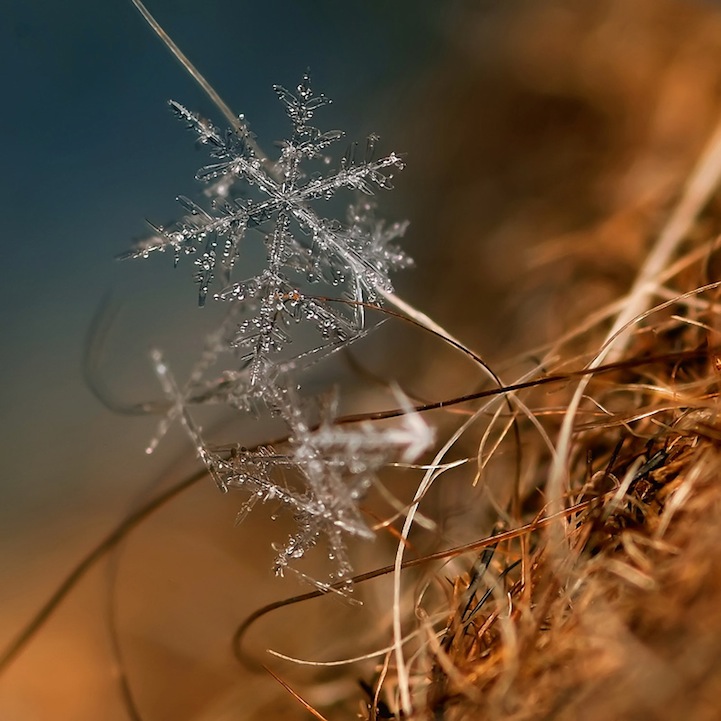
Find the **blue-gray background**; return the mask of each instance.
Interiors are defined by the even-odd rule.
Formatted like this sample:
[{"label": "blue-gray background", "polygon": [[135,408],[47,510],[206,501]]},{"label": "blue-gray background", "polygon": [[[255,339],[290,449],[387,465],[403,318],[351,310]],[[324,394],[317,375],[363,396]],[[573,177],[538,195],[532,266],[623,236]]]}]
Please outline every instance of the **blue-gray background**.
[{"label": "blue-gray background", "polygon": [[[162,223],[176,215],[175,195],[195,192],[193,173],[206,159],[166,107],[170,97],[217,120],[219,114],[144,23],[128,0],[53,2],[4,0],[0,23],[0,63],[4,101],[0,121],[2,143],[1,202],[0,365],[0,609],[0,644],[4,645],[77,557],[120,518],[131,501],[181,455],[191,458],[187,443],[177,431],[153,458],[142,453],[155,425],[150,419],[112,415],[91,395],[81,378],[85,335],[103,297],[111,290],[122,311],[107,345],[101,372],[115,395],[133,401],[156,392],[147,359],[147,347],[157,342],[178,352],[197,345],[195,295],[187,266],[173,272],[170,258],[120,263],[113,258],[145,231],[144,217]],[[427,0],[316,0],[312,2],[213,0],[154,0],[148,8],[235,111],[245,113],[266,149],[286,132],[285,116],[271,88],[273,82],[292,86],[309,66],[316,86],[335,101],[318,121],[324,128],[344,128],[352,139],[375,129],[384,136],[381,149],[403,149],[403,137],[388,137],[394,118],[444,44],[445,14],[453,4]]]},{"label": "blue-gray background", "polygon": [[[75,486],[85,488],[89,473],[103,472],[86,491],[100,496],[112,491],[113,463],[101,463],[121,452],[129,460],[137,446],[138,423],[127,419],[110,419],[82,385],[83,335],[107,290],[123,305],[132,293],[149,293],[148,317],[164,302],[164,284],[183,288],[179,318],[193,313],[194,295],[187,266],[172,274],[170,257],[149,264],[113,261],[145,228],[144,217],[162,223],[177,214],[174,199],[178,193],[194,194],[193,173],[207,158],[166,108],[169,97],[216,119],[219,114],[153,34],[128,1],[100,3],[9,2],[3,5],[0,50],[5,106],[0,118],[3,155],[0,191],[2,206],[1,383],[3,535],[26,523],[25,513],[54,512]],[[326,128],[346,128],[350,139],[387,126],[424,65],[442,45],[442,14],[434,2],[228,2],[159,1],[149,8],[236,112],[244,112],[266,148],[286,131],[285,117],[270,87],[274,82],[291,86],[309,66],[316,86],[335,101],[319,120]],[[137,339],[123,336],[126,363],[133,364],[134,353],[147,366],[142,313],[131,309]],[[106,422],[128,437],[105,437],[101,428]],[[402,139],[385,136],[382,148],[401,149]]]}]

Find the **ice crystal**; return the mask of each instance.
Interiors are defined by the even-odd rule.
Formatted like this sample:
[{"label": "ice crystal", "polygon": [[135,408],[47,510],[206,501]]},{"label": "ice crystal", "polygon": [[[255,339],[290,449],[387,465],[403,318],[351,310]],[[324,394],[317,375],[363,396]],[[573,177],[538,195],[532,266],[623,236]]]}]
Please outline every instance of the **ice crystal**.
[{"label": "ice crystal", "polygon": [[[293,126],[289,139],[282,142],[280,157],[273,165],[254,150],[247,125],[221,132],[213,124],[173,101],[170,106],[198,137],[198,141],[209,148],[213,163],[198,170],[197,179],[207,183],[208,209],[182,195],[177,199],[187,213],[169,227],[154,226],[155,233],[139,243],[127,256],[143,258],[156,251],[172,251],[176,264],[183,255],[193,255],[196,268],[195,279],[199,286],[199,304],[204,305],[217,275],[222,286],[228,286],[242,245],[250,229],[258,229],[265,235],[266,265],[260,274],[220,290],[216,297],[247,302],[253,315],[237,329],[235,344],[246,351],[246,359],[254,366],[282,350],[289,340],[286,327],[290,321],[308,320],[326,338],[349,338],[363,326],[359,303],[378,300],[378,291],[391,292],[390,272],[406,263],[403,253],[388,252],[387,242],[404,233],[403,223],[381,231],[360,214],[345,226],[336,220],[322,217],[316,208],[317,201],[331,199],[342,187],[371,195],[375,188],[389,189],[392,170],[404,167],[400,157],[393,153],[376,160],[372,157],[376,138],[369,139],[363,159],[357,159],[354,147],[344,155],[335,169],[325,175],[309,175],[302,166],[306,162],[325,158],[324,151],[344,135],[341,131],[322,132],[310,124],[316,110],[330,102],[324,95],[314,95],[308,74],[292,93],[279,85],[274,87]],[[349,311],[309,297],[302,288],[316,283],[342,288],[346,299],[355,303]],[[251,382],[259,380],[257,367]]]},{"label": "ice crystal", "polygon": [[[277,555],[274,567],[275,573],[282,576],[288,569],[325,590],[348,592],[352,567],[347,555],[345,539],[347,535],[370,539],[373,535],[361,516],[358,504],[374,481],[379,470],[395,458],[410,463],[430,445],[433,435],[425,422],[408,408],[400,427],[380,430],[367,422],[343,428],[334,424],[336,405],[334,395],[326,405],[319,423],[311,423],[307,403],[302,402],[295,387],[285,378],[270,379],[265,387],[266,401],[280,414],[290,430],[289,438],[280,450],[267,445],[250,450],[240,447],[210,449],[188,410],[186,400],[159,351],[152,353],[156,373],[168,398],[194,444],[198,456],[222,490],[239,489],[248,495],[238,515],[239,522],[259,503],[272,503],[289,511],[295,519],[298,529],[284,544],[274,544]],[[291,565],[317,544],[321,537],[325,538],[334,570],[326,583],[310,578]],[[295,487],[288,482],[288,472],[295,472]]]},{"label": "ice crystal", "polygon": [[[357,505],[381,467],[395,458],[410,462],[430,444],[429,430],[416,414],[407,413],[400,428],[379,430],[369,424],[341,427],[334,425],[335,403],[327,403],[319,422],[312,422],[314,401],[302,400],[295,377],[304,366],[362,337],[369,331],[363,307],[380,303],[382,295],[392,291],[390,273],[411,263],[395,241],[405,233],[406,223],[386,224],[375,217],[374,190],[391,188],[392,171],[404,167],[396,153],[374,159],[375,135],[369,138],[361,158],[352,145],[332,170],[325,151],[344,135],[336,130],[323,132],[311,124],[317,110],[330,102],[323,94],[314,94],[307,73],[294,92],[274,86],[292,126],[275,163],[262,156],[242,115],[234,128],[223,132],[207,120],[171,100],[172,111],[197,135],[198,143],[208,148],[213,162],[200,169],[195,177],[206,185],[203,201],[178,198],[185,215],[166,227],[158,226],[125,257],[146,257],[156,251],[172,251],[176,266],[183,256],[193,256],[201,306],[211,297],[228,305],[226,321],[206,342],[206,350],[185,384],[179,387],[159,350],[152,353],[154,369],[167,399],[168,410],[147,452],[152,451],[173,420],[179,420],[193,442],[198,457],[222,490],[240,489],[248,496],[238,516],[241,521],[260,501],[291,512],[298,529],[277,550],[275,572],[280,575],[291,569],[304,576],[293,564],[323,538],[335,568],[327,582],[309,580],[325,590],[348,581],[351,569],[345,545],[345,536],[372,537]],[[290,435],[282,448],[263,446],[249,451],[241,446],[210,447],[190,410],[195,404],[221,404],[256,413],[263,407],[284,420]],[[242,248],[259,231],[265,247],[263,266],[257,273],[237,282],[231,278]],[[345,188],[359,197],[347,207],[344,221],[324,217],[317,208]],[[314,328],[315,340],[288,350],[301,323]],[[232,354],[232,367],[217,373],[214,369],[223,354]],[[313,164],[326,172],[311,172]]]}]

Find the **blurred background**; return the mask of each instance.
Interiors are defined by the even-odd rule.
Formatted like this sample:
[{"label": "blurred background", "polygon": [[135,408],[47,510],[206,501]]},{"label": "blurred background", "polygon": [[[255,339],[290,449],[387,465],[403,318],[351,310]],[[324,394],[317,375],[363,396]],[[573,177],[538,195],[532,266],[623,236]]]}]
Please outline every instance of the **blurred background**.
[{"label": "blurred background", "polygon": [[[591,5],[575,0],[520,0],[515,3],[413,0],[304,3],[156,0],[148,8],[235,112],[244,113],[266,150],[286,132],[285,118],[271,85],[292,86],[309,67],[316,87],[335,101],[316,119],[324,129],[343,128],[350,139],[380,133],[379,151],[405,152],[409,168],[396,178],[397,191],[380,199],[384,216],[412,220],[405,246],[418,265],[397,280],[400,293],[495,362],[556,337],[626,287],[717,119],[721,89],[721,26],[714,3],[675,0],[605,0]],[[82,368],[91,321],[109,294],[117,311],[94,370],[112,398],[130,404],[159,396],[147,356],[150,346],[162,347],[181,378],[213,313],[198,310],[188,264],[173,270],[170,257],[121,263],[113,259],[145,232],[144,217],[161,224],[177,215],[175,195],[196,193],[193,175],[207,157],[166,107],[169,98],[216,119],[214,108],[127,2],[53,4],[7,0],[0,35],[6,109],[0,118],[5,171],[2,175],[4,278],[2,284],[0,534],[0,644],[7,644],[77,560],[134,506],[197,468],[189,444],[176,426],[152,457],[143,452],[157,425],[153,418],[112,414],[85,387]],[[241,618],[265,602],[304,590],[295,582],[272,579],[270,541],[285,532],[261,517],[232,526],[238,503],[202,482],[153,516],[78,587],[0,680],[0,718],[14,721],[126,719],[108,632],[111,601],[127,674],[145,719],[303,718],[300,707],[268,676],[250,676],[231,657],[229,639]],[[361,613],[327,601],[269,619],[253,643],[308,657],[340,658],[344,634],[369,628],[388,602],[380,586]],[[386,327],[368,355],[379,374],[400,376],[422,398],[465,392],[474,383],[465,360],[438,351],[437,342]],[[314,687],[314,701],[328,705],[357,691],[357,678],[329,670]],[[247,426],[247,445],[264,440],[263,428]],[[450,517],[467,498],[441,498]],[[294,641],[300,618],[305,634]]]},{"label": "blurred background", "polygon": [[[114,260],[147,230],[144,217],[161,224],[178,215],[174,196],[196,194],[195,172],[208,158],[166,106],[171,98],[224,125],[215,109],[144,22],[130,1],[61,3],[9,1],[3,4],[0,40],[6,110],[0,119],[4,141],[2,183],[4,280],[0,288],[1,363],[0,386],[0,645],[4,647],[83,554],[145,497],[196,469],[191,446],[176,427],[152,457],[143,453],[158,420],[113,414],[94,398],[82,378],[90,322],[108,295],[117,311],[98,359],[97,377],[112,398],[130,404],[160,396],[147,354],[151,346],[163,347],[180,378],[197,356],[203,332],[214,324],[198,307],[189,263],[174,271],[169,256],[138,263]],[[15,721],[49,718],[88,721],[128,718],[117,690],[106,627],[109,596],[118,602],[118,618],[141,708],[149,718],[215,718],[232,709],[234,718],[268,715],[268,699],[279,695],[286,708],[298,709],[276,682],[263,677],[252,693],[231,657],[229,639],[235,625],[261,602],[297,592],[300,584],[272,579],[270,538],[283,539],[286,529],[232,525],[240,502],[203,483],[136,533],[118,557],[116,576],[103,566],[84,581],[0,681],[0,718]],[[382,135],[379,151],[404,150],[404,139],[393,123],[447,45],[448,17],[455,5],[428,1],[315,3],[156,0],[148,8],[234,110],[245,114],[266,151],[287,134],[287,119],[271,85],[294,86],[309,68],[316,88],[335,101],[317,117],[320,127],[345,129],[349,142],[373,131]],[[263,430],[248,426],[245,444],[263,441]]]}]

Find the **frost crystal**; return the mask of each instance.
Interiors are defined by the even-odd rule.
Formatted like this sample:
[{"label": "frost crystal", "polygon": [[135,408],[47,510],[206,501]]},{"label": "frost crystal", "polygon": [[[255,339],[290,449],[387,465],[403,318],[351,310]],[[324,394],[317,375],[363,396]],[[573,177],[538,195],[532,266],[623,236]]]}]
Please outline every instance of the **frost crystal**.
[{"label": "frost crystal", "polygon": [[[338,130],[323,132],[311,124],[316,110],[330,102],[324,95],[314,93],[307,74],[293,92],[274,85],[293,128],[288,140],[282,141],[279,158],[273,163],[261,155],[242,116],[236,128],[224,131],[172,100],[170,106],[209,150],[213,162],[199,170],[195,178],[206,184],[205,199],[198,203],[182,195],[178,200],[186,214],[167,227],[153,226],[154,233],[138,243],[125,257],[147,257],[154,251],[172,251],[176,265],[182,256],[193,256],[201,306],[210,296],[229,305],[225,324],[208,339],[204,355],[182,388],[176,383],[160,352],[153,352],[153,364],[170,407],[147,451],[151,452],[173,419],[179,420],[194,443],[197,454],[221,489],[242,489],[248,496],[238,518],[244,517],[259,501],[290,510],[299,528],[278,550],[275,569],[281,575],[323,537],[335,566],[328,583],[312,581],[322,588],[348,581],[351,569],[345,546],[344,536],[371,537],[357,505],[380,467],[398,456],[409,463],[430,443],[429,430],[419,416],[407,415],[402,428],[380,432],[369,424],[344,428],[333,426],[334,404],[327,405],[320,423],[315,425],[292,377],[305,365],[367,334],[364,305],[379,304],[383,293],[392,292],[390,273],[411,263],[395,241],[405,233],[406,223],[386,225],[374,217],[373,190],[391,188],[392,171],[404,167],[396,153],[374,159],[375,135],[369,138],[361,158],[353,145],[332,171],[325,150],[344,135]],[[251,451],[240,447],[210,448],[188,409],[194,404],[219,403],[255,413],[263,406],[284,420],[291,433],[282,450],[264,446]],[[259,233],[265,246],[263,268],[244,280],[233,282],[232,275],[242,249]],[[345,188],[361,198],[347,207],[345,222],[324,217],[317,208]],[[211,375],[209,370],[224,352],[235,357],[233,368]],[[294,327],[307,324],[316,338],[300,347]]]}]

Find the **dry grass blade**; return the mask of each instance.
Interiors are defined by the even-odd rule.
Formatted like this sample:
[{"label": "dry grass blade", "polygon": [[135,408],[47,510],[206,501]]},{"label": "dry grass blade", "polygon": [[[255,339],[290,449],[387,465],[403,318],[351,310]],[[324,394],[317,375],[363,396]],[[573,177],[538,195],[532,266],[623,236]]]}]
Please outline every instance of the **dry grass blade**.
[{"label": "dry grass blade", "polygon": [[304,708],[319,721],[327,721],[329,720],[318,711],[304,699],[289,685],[273,671],[266,667],[263,668]]},{"label": "dry grass blade", "polygon": [[[596,368],[608,358],[611,363],[623,354],[630,340],[632,327],[644,314],[657,282],[658,277],[670,262],[674,253],[717,186],[721,175],[721,122],[719,122],[687,183],[681,198],[639,272],[622,308],[616,318],[601,347],[589,367]],[[558,504],[568,482],[568,458],[570,451],[572,430],[580,404],[588,384],[588,380],[581,380],[568,406],[557,444],[557,454],[546,486],[549,498]]]},{"label": "dry grass blade", "polygon": [[[232,111],[206,79],[195,67],[187,57],[174,42],[152,15],[141,0],[131,0],[151,28],[188,73],[209,97],[212,102],[221,112],[231,126],[240,133],[246,132],[238,117]],[[253,138],[247,140],[252,146],[257,156],[265,162],[265,156]]]}]

